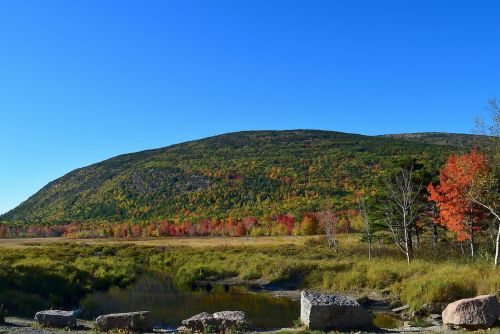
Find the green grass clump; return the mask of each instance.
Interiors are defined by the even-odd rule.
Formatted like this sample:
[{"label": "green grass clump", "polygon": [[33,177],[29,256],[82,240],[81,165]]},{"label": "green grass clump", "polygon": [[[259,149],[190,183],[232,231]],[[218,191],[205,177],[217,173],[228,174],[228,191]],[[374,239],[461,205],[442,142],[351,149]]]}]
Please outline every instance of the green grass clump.
[{"label": "green grass clump", "polygon": [[448,303],[458,299],[471,297],[482,293],[495,294],[498,290],[498,273],[496,273],[490,268],[478,265],[468,264],[440,263],[429,267],[428,271],[424,273],[415,275],[403,281],[399,285],[395,287],[395,291],[399,292],[402,300],[409,304],[414,309],[418,309],[424,305],[430,303]]},{"label": "green grass clump", "polygon": [[381,262],[380,265],[374,266],[369,266],[366,271],[366,285],[371,288],[378,289],[384,289],[389,287],[401,280],[402,276],[400,271],[394,268],[394,266],[389,266],[385,263],[383,266]]},{"label": "green grass clump", "polygon": [[225,277],[235,275],[232,272],[223,270],[217,267],[212,267],[208,265],[190,264],[188,263],[179,268],[175,276],[175,282],[177,286],[184,288],[189,288],[193,286],[197,281],[208,280],[216,280]]}]

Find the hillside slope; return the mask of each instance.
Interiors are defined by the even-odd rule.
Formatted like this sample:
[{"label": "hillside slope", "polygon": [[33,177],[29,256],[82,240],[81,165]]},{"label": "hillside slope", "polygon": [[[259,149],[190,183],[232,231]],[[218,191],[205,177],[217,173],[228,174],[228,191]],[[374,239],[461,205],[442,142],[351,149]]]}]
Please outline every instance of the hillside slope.
[{"label": "hillside slope", "polygon": [[357,182],[370,183],[375,172],[389,165],[396,159],[412,157],[428,170],[435,171],[449,153],[458,149],[454,147],[407,141],[399,138],[367,136],[335,132],[308,130],[292,130],[288,131],[257,131],[232,133],[184,143],[158,149],[123,155],[75,170],[51,182],[16,208],[0,217],[4,221],[31,223],[58,223],[62,222],[104,220],[108,221],[174,219],[186,219],[195,220],[205,217],[252,216],[263,217],[280,213],[297,213],[316,210],[325,205],[345,205],[343,199],[349,192],[350,185]]}]

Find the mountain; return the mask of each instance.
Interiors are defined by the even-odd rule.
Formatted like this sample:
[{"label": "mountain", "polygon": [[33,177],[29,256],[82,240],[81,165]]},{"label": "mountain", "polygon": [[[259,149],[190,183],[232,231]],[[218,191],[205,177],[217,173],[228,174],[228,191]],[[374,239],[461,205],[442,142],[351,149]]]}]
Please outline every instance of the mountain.
[{"label": "mountain", "polygon": [[354,184],[371,184],[376,174],[398,162],[411,159],[427,174],[435,174],[447,155],[468,146],[475,138],[467,135],[434,134],[369,136],[327,131],[305,130],[255,131],[231,133],[156,149],[123,155],[75,170],[51,182],[14,209],[0,217],[1,221],[29,223],[59,223],[75,221],[144,221],[165,219],[192,220],[215,217],[242,216],[268,217],[275,214],[288,213],[298,214],[319,209],[326,205],[347,206],[347,198]]},{"label": "mountain", "polygon": [[478,147],[483,147],[489,144],[489,139],[487,136],[477,135],[464,134],[452,133],[430,132],[424,133],[414,133],[394,134],[390,134],[382,135],[382,137],[406,140],[416,142],[425,143],[448,146],[466,148],[470,148],[474,146]]}]

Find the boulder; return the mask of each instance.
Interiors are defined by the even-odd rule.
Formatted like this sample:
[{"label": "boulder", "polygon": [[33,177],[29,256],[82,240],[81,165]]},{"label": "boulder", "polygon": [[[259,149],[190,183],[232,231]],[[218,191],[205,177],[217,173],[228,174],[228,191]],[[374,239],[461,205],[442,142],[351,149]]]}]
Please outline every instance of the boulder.
[{"label": "boulder", "polygon": [[194,332],[203,332],[205,328],[210,328],[215,329],[216,321],[211,313],[203,312],[202,313],[195,315],[188,319],[182,321],[183,326]]},{"label": "boulder", "polygon": [[492,327],[498,319],[500,315],[500,304],[494,295],[483,295],[478,297],[462,299],[449,304],[442,313],[443,324],[459,326],[469,329],[483,329]]},{"label": "boulder", "polygon": [[121,313],[102,315],[96,318],[96,322],[97,326],[100,331],[108,331],[114,329],[121,329],[137,331],[137,332],[152,331],[153,327],[153,319],[151,313],[148,311],[140,311],[136,312]]},{"label": "boulder", "polygon": [[310,329],[317,330],[333,329],[338,330],[346,330],[370,326],[372,319],[371,313],[363,308],[354,298],[346,296],[332,295],[327,295],[318,293],[302,291],[301,296],[301,322]]},{"label": "boulder", "polygon": [[222,312],[217,312],[213,314],[213,316],[217,323],[216,325],[219,330],[222,331],[232,327],[236,327],[240,328],[245,327],[247,323],[246,318],[246,314],[241,311],[220,311]]},{"label": "boulder", "polygon": [[194,332],[203,332],[208,329],[218,332],[224,332],[229,328],[236,327],[241,328],[245,327],[247,323],[246,318],[246,314],[241,311],[223,311],[212,314],[205,312],[196,315],[188,319],[182,321],[183,326]]},{"label": "boulder", "polygon": [[39,325],[47,327],[68,328],[76,327],[77,323],[75,312],[71,311],[55,310],[47,310],[43,311],[35,313],[35,319]]}]

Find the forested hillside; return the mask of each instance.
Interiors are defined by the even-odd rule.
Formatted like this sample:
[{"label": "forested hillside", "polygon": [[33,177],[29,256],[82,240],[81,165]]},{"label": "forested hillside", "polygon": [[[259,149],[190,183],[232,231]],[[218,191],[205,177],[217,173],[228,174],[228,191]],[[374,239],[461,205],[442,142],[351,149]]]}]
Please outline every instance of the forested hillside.
[{"label": "forested hillside", "polygon": [[[376,137],[336,132],[307,130],[257,131],[232,133],[184,143],[163,148],[124,155],[75,170],[51,182],[16,208],[0,217],[1,221],[36,224],[103,221],[114,222],[133,221],[140,222],[166,220],[196,222],[203,218],[252,217],[264,218],[280,214],[301,214],[326,208],[349,209],[351,205],[349,197],[353,189],[359,185],[368,186],[374,183],[378,174],[399,164],[413,162],[424,178],[438,177],[438,170],[450,153],[471,145],[475,137],[462,135],[439,141],[417,140],[423,136],[412,137],[413,142],[409,144],[405,136]],[[441,140],[448,135],[440,135]]]},{"label": "forested hillside", "polygon": [[393,134],[382,135],[382,137],[405,140],[415,142],[426,143],[446,146],[467,148],[471,148],[471,146],[482,147],[491,143],[491,138],[487,136],[464,134],[451,133],[431,132],[427,132],[425,133],[415,133]]}]

